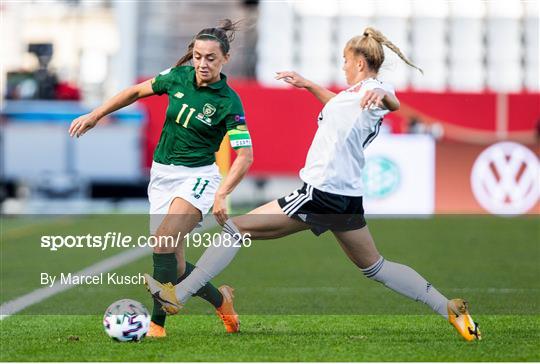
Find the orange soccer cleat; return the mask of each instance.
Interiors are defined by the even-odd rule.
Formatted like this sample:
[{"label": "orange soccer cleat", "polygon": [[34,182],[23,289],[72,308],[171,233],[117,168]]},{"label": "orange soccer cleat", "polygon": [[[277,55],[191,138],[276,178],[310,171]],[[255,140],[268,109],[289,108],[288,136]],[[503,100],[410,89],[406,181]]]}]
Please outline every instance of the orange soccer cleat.
[{"label": "orange soccer cleat", "polygon": [[152,338],[162,338],[167,336],[165,328],[151,321],[150,324],[149,330],[146,336]]},{"label": "orange soccer cleat", "polygon": [[218,288],[223,296],[223,302],[221,306],[216,310],[216,314],[219,316],[223,323],[227,332],[230,333],[235,333],[239,331],[240,327],[240,321],[238,315],[235,311],[233,306],[233,302],[234,294],[233,296],[234,288],[224,285]]},{"label": "orange soccer cleat", "polygon": [[465,340],[470,341],[477,340],[481,340],[481,334],[477,323],[473,321],[473,320],[468,311],[468,302],[462,299],[453,299],[448,301],[448,320],[456,329]]}]

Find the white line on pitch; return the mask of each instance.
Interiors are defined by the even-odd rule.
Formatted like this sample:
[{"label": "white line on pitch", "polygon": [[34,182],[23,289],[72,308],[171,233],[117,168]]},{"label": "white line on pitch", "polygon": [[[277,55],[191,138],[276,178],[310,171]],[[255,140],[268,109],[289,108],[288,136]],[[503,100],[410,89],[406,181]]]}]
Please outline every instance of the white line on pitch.
[{"label": "white line on pitch", "polygon": [[[0,306],[0,321],[16,313],[21,311],[30,306],[40,302],[52,296],[73,288],[79,284],[63,284],[55,283],[50,287],[46,287],[37,289],[29,293],[7,302]],[[108,272],[137,260],[142,257],[151,253],[153,249],[145,248],[136,248],[110,257],[88,267],[71,275],[98,275],[102,273]]]},{"label": "white line on pitch", "polygon": [[[55,283],[50,287],[40,288],[10,301],[6,302],[0,306],[0,321],[25,309],[30,306],[40,302],[55,295],[68,290],[79,284],[63,284]],[[97,275],[111,271],[117,268],[128,264],[135,261],[144,256],[152,253],[152,249],[148,248],[135,248],[108,258],[90,266],[71,275]],[[193,232],[199,232],[204,231],[218,225],[213,218],[209,217],[203,221],[203,223]]]}]

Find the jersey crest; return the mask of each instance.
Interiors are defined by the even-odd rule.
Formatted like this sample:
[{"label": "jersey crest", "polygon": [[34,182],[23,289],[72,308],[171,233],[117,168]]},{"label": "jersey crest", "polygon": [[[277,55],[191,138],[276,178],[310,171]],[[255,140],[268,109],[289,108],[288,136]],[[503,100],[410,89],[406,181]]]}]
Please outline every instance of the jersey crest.
[{"label": "jersey crest", "polygon": [[203,114],[208,117],[211,117],[216,111],[216,107],[211,104],[207,103],[206,103],[203,108]]}]

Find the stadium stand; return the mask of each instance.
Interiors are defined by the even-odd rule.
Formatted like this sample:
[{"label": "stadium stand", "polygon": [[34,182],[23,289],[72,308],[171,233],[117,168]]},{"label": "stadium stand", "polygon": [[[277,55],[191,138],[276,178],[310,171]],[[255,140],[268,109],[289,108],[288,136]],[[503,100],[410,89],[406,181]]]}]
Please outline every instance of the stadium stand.
[{"label": "stadium stand", "polygon": [[[459,0],[450,2],[432,1],[419,0],[410,2],[386,0],[362,2],[360,8],[357,2],[346,1],[340,2],[338,7],[329,8],[327,3],[318,1],[278,2],[262,2],[259,6],[259,34],[257,78],[263,85],[274,86],[273,73],[276,69],[292,68],[301,72],[307,77],[326,85],[344,85],[341,69],[342,47],[349,38],[360,33],[365,26],[372,25],[380,30],[426,71],[423,76],[399,62],[393,52],[387,52],[387,61],[381,72],[381,78],[395,85],[397,89],[409,89],[421,91],[442,91],[473,92],[490,91],[501,92],[536,91],[540,89],[538,78],[538,2]],[[279,43],[279,58],[274,50]]]}]

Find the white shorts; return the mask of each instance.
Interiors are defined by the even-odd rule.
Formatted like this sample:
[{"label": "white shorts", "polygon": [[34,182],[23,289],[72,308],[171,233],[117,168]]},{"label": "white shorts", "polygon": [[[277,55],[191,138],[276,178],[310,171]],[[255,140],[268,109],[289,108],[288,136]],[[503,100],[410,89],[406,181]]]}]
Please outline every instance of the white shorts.
[{"label": "white shorts", "polygon": [[150,204],[150,234],[154,234],[168,212],[170,205],[174,198],[179,197],[189,202],[200,211],[203,217],[206,215],[213,204],[214,198],[221,181],[221,177],[217,164],[200,167],[191,167],[161,164],[154,161],[151,168],[151,176],[148,188],[148,196]]}]

